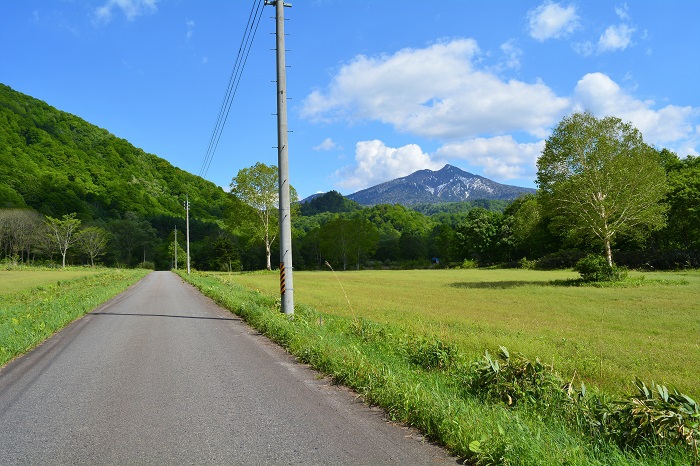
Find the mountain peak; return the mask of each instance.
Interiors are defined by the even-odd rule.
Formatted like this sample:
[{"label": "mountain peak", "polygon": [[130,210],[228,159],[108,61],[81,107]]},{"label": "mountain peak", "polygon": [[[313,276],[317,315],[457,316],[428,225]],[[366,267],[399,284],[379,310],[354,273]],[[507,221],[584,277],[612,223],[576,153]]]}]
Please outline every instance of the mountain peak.
[{"label": "mountain peak", "polygon": [[478,176],[471,173],[465,171],[455,166],[449,164],[445,164],[441,169],[434,173],[456,173],[463,174],[469,176]]},{"label": "mountain peak", "polygon": [[443,168],[437,171],[426,169],[417,171],[407,176],[383,183],[379,185],[359,191],[347,197],[363,205],[392,204],[412,205],[417,204],[430,204],[471,200],[511,200],[529,193],[535,193],[534,189],[501,184],[480,176],[472,174],[447,163]]}]

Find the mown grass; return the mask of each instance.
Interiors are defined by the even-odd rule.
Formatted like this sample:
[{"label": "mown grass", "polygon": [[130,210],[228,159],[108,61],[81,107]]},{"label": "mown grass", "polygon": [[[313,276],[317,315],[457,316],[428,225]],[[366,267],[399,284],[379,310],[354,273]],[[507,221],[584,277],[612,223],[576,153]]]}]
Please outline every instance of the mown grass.
[{"label": "mown grass", "polygon": [[[628,285],[611,287],[570,286],[579,274],[568,271],[491,270],[470,270],[396,271],[365,271],[334,274],[330,272],[296,272],[294,276],[295,302],[309,305],[324,313],[369,319],[375,322],[400,326],[410,333],[421,335],[435,335],[457,346],[469,357],[478,358],[485,349],[494,350],[502,345],[533,358],[538,357],[555,367],[565,377],[579,376],[588,386],[596,386],[610,393],[630,393],[635,377],[666,384],[700,399],[700,271],[640,273],[631,272]],[[279,294],[277,274],[221,274],[220,279],[237,283],[272,296]]]},{"label": "mown grass", "polygon": [[[425,332],[414,333],[419,324],[409,328],[391,323],[378,324],[360,316],[361,306],[353,303],[353,309],[332,314],[320,312],[305,304],[298,304],[293,320],[279,313],[278,300],[269,293],[255,291],[235,283],[241,277],[218,274],[194,273],[190,276],[180,275],[219,303],[246,319],[249,323],[285,347],[303,361],[331,376],[337,382],[355,389],[370,403],[382,406],[393,420],[409,423],[471,464],[546,465],[647,465],[691,465],[697,460],[693,452],[683,447],[649,443],[630,450],[622,450],[605,438],[592,436],[554,409],[540,409],[527,404],[513,406],[487,401],[469,389],[470,358],[435,336],[426,336]],[[304,296],[295,280],[297,296]]]},{"label": "mown grass", "polygon": [[104,272],[104,269],[94,268],[85,268],[45,269],[25,267],[21,269],[5,270],[0,270],[0,295],[10,294],[29,289],[37,286],[41,286],[80,277],[89,276]]},{"label": "mown grass", "polygon": [[0,367],[17,356],[28,351],[70,323],[121,292],[145,276],[150,271],[141,269],[131,270],[103,269],[100,272],[81,277],[68,279],[64,272],[57,271],[34,274],[30,271],[13,271],[9,273],[25,276],[17,281],[26,284],[38,276],[46,278],[53,276],[49,284],[41,285],[11,294],[0,294]]}]

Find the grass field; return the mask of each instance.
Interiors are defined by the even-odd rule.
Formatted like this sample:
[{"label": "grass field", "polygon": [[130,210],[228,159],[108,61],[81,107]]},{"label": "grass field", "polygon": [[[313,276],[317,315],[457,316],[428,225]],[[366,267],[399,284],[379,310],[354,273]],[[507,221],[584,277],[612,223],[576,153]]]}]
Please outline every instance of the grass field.
[{"label": "grass field", "polygon": [[73,268],[63,269],[40,269],[34,270],[26,268],[21,270],[0,270],[0,295],[5,295],[29,289],[38,286],[53,284],[58,281],[69,280],[76,278],[93,275],[104,271],[104,269]]},{"label": "grass field", "polygon": [[[606,288],[566,286],[560,282],[577,277],[577,273],[564,271],[498,270],[468,270],[392,271],[326,272],[295,272],[294,277],[295,301],[334,315],[362,317],[380,323],[399,325],[412,333],[436,335],[459,346],[462,351],[476,359],[487,349],[493,353],[500,345],[551,364],[566,378],[581,377],[585,382],[611,393],[631,392],[634,378],[666,384],[692,396],[700,396],[700,271],[678,272],[630,273],[630,277],[642,285]],[[278,277],[276,273],[242,273],[219,276],[272,296],[278,295]]]},{"label": "grass field", "polygon": [[144,269],[122,270],[115,269],[65,270],[38,270],[22,269],[0,272],[0,289],[6,290],[11,282],[13,292],[0,292],[0,366],[31,349],[73,321],[124,290],[145,276],[149,271]]},{"label": "grass field", "polygon": [[[278,279],[275,273],[230,274],[201,272],[179,275],[307,364],[356,391],[367,403],[382,407],[391,420],[410,424],[472,466],[498,465],[663,466],[700,465],[698,420],[700,413],[695,403],[681,397],[684,406],[661,404],[658,393],[653,400],[635,390],[624,390],[624,378],[607,367],[636,358],[636,366],[622,368],[632,375],[643,368],[642,359],[653,363],[655,373],[682,378],[679,388],[691,393],[697,392],[697,312],[695,312],[700,273],[649,275],[643,287],[603,288],[563,286],[575,274],[498,270],[467,270],[461,271],[351,272],[338,274],[348,299],[333,273],[295,273],[295,316],[291,319],[279,312]],[[560,373],[574,372],[585,358],[600,359],[611,380],[600,376],[600,363],[594,364],[586,379],[596,382],[605,390],[581,390],[580,379],[570,386],[546,366],[531,360],[550,351]],[[661,316],[645,327],[646,300],[656,307],[676,298],[688,315]],[[499,344],[508,344],[512,353],[519,350],[531,358],[500,359],[500,367],[482,357],[485,348],[495,355]],[[658,358],[687,365],[688,372],[658,368]],[[601,321],[590,316],[601,302],[612,316]],[[644,343],[647,337],[664,338],[671,349]],[[651,307],[661,315],[668,309]],[[598,347],[586,348],[587,339]],[[618,359],[615,351],[625,353]]]}]

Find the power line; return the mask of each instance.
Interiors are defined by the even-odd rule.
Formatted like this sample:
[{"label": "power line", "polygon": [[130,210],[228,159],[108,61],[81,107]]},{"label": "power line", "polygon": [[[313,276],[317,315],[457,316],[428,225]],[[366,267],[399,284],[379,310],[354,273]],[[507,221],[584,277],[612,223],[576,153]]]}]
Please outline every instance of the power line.
[{"label": "power line", "polygon": [[199,177],[205,177],[211,164],[230,111],[231,106],[239,85],[241,77],[247,61],[262,15],[264,5],[264,1],[258,0],[254,0],[249,15],[247,24],[239,47],[237,56],[229,80],[225,95],[220,108],[199,173]]}]

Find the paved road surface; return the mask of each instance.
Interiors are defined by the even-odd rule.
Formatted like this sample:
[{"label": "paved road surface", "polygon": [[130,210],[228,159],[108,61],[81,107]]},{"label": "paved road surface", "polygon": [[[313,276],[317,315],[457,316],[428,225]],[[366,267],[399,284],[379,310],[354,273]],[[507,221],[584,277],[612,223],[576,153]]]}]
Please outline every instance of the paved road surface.
[{"label": "paved road surface", "polygon": [[420,441],[415,432],[383,422],[381,414],[361,404],[349,391],[329,385],[225,310],[219,308],[171,272],[154,272],[123,294],[74,323],[25,357],[19,358],[0,370],[0,465],[11,464],[456,464],[441,449]]}]

